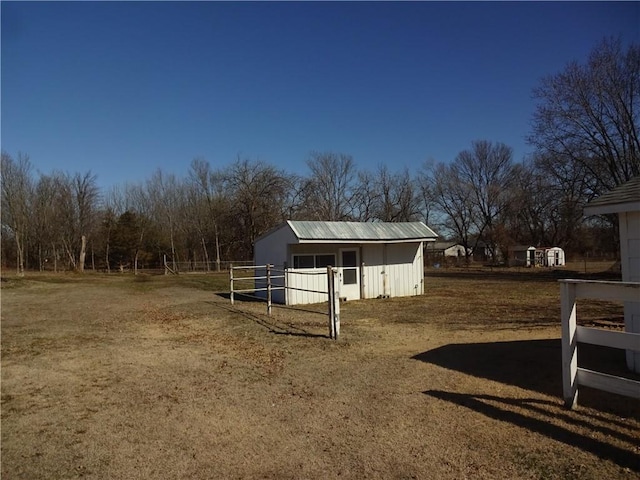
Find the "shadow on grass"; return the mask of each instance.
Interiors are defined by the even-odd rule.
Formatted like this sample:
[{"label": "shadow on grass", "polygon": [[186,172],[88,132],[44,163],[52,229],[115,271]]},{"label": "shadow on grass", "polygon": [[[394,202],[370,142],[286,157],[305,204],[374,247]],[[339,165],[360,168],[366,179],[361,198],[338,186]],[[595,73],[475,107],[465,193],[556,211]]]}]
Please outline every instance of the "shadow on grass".
[{"label": "shadow on grass", "polygon": [[553,269],[545,270],[521,268],[515,269],[503,267],[496,267],[492,269],[471,269],[458,268],[449,270],[445,269],[430,269],[425,272],[425,277],[444,278],[450,278],[472,280],[520,281],[533,282],[542,282],[547,283],[569,278],[589,280],[600,280],[621,281],[621,273],[613,271],[594,272],[586,273],[575,270],[563,269]]},{"label": "shadow on grass", "polygon": [[[265,303],[266,301],[265,299],[259,298],[253,295],[246,294],[242,293],[234,293],[234,302]],[[226,300],[230,300],[230,292],[215,292],[215,296],[216,295]]]},{"label": "shadow on grass", "polygon": [[[426,390],[423,394],[467,408],[493,419],[514,424],[568,445],[587,451],[601,458],[607,459],[624,468],[640,473],[640,455],[633,453],[631,449],[622,448],[576,432],[569,428],[558,424],[558,420],[565,420],[567,424],[580,423],[590,430],[600,430],[603,434],[616,437],[632,446],[637,444],[637,437],[628,425],[629,433],[604,426],[597,425],[589,418],[580,419],[581,412],[575,412],[570,416],[561,412],[560,407],[542,408],[536,404],[541,403],[552,403],[531,399],[509,399],[488,395],[478,395],[464,394],[435,390]],[[514,407],[525,413],[517,412],[509,409]],[[536,418],[532,415],[538,416],[545,415],[541,418]]]},{"label": "shadow on grass", "polygon": [[[518,387],[562,399],[562,368],[560,339],[533,340],[464,344],[450,344],[418,354],[411,358],[470,375]],[[640,375],[630,372],[626,367],[624,350],[581,344],[578,350],[578,364],[582,367],[614,375],[640,380]],[[580,387],[579,404],[603,411],[610,411],[626,417],[633,416],[640,417],[640,406],[636,400],[596,390]]]},{"label": "shadow on grass", "polygon": [[[579,389],[579,405],[585,408],[569,411],[563,407],[562,396],[561,344],[559,339],[534,340],[467,344],[451,344],[415,355],[414,359],[473,376],[517,387],[557,398],[557,401],[534,398],[513,398],[482,394],[473,394],[431,390],[423,391],[425,395],[468,408],[496,420],[507,422],[592,453],[636,472],[640,472],[640,457],[637,453],[638,433],[627,419],[631,418],[640,419],[640,403],[633,399],[584,387]],[[583,367],[629,378],[640,379],[640,375],[633,374],[626,369],[624,350],[580,344],[578,351],[578,363]],[[606,437],[616,438],[630,447],[625,448],[574,431],[574,426],[580,426],[588,431],[597,431]]]},{"label": "shadow on grass", "polygon": [[226,305],[216,301],[213,305],[233,313],[238,314],[252,321],[262,327],[267,329],[271,334],[315,338],[329,338],[329,335],[319,334],[313,333],[292,324],[279,324],[275,319],[251,312],[248,312],[231,305]]}]

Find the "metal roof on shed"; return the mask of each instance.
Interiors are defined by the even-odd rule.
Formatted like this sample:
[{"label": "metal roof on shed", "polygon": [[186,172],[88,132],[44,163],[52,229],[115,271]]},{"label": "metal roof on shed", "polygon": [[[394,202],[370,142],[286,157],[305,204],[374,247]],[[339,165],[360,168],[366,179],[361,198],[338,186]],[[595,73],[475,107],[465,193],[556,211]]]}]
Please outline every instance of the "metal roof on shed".
[{"label": "metal roof on shed", "polygon": [[595,199],[588,203],[584,210],[585,215],[594,215],[608,213],[615,213],[627,211],[633,211],[640,210],[640,176],[637,176]]},{"label": "metal roof on shed", "polygon": [[323,242],[346,243],[350,242],[359,243],[394,242],[423,241],[435,240],[437,236],[431,229],[422,222],[400,222],[396,223],[386,222],[359,222],[303,221],[288,221],[287,223],[301,243],[316,242]]}]

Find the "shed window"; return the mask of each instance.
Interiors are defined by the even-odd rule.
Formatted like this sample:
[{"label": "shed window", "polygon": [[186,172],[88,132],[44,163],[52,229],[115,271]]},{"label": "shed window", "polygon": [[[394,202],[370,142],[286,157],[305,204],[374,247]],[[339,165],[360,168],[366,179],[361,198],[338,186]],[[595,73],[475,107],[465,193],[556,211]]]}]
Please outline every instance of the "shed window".
[{"label": "shed window", "polygon": [[303,255],[293,255],[293,267],[297,269],[300,268],[325,268],[330,265],[332,266],[336,264],[334,254],[308,254]]},{"label": "shed window", "polygon": [[344,268],[343,271],[343,283],[346,285],[353,285],[357,284],[357,273],[356,269],[352,268]]},{"label": "shed window", "polygon": [[316,260],[315,262],[316,268],[325,268],[328,266],[335,266],[336,262],[335,261],[335,255],[331,254],[325,254],[321,255],[316,255]]},{"label": "shed window", "polygon": [[314,268],[314,255],[294,255],[293,260],[294,268]]}]

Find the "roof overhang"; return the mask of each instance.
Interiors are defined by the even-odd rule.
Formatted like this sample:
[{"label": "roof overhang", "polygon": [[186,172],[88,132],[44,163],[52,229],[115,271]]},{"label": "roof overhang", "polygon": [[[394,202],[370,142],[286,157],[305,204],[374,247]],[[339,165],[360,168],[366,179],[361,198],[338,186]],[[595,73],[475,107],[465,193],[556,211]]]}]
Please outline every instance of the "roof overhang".
[{"label": "roof overhang", "polygon": [[291,243],[303,244],[397,244],[436,241],[437,234],[422,222],[401,222],[397,223],[385,222],[363,222],[297,221],[288,220],[287,223],[297,240]]},{"label": "roof overhang", "polygon": [[342,244],[346,245],[361,244],[397,244],[408,243],[431,242],[435,242],[435,238],[417,238],[413,239],[400,239],[396,240],[390,239],[372,239],[368,240],[362,239],[324,239],[320,240],[316,239],[300,239],[290,244]]},{"label": "roof overhang", "polygon": [[629,202],[613,204],[593,205],[587,205],[583,211],[585,216],[611,214],[635,211],[640,211],[640,200],[635,202]]},{"label": "roof overhang", "polygon": [[584,208],[583,212],[585,216],[611,214],[640,211],[640,175],[638,175],[588,203]]}]

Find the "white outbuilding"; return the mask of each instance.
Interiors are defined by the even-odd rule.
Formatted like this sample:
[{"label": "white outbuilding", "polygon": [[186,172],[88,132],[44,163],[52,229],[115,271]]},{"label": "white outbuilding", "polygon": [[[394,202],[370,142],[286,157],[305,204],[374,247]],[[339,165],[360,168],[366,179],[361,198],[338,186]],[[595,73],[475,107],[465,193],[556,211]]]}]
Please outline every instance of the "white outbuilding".
[{"label": "white outbuilding", "polygon": [[563,249],[559,247],[544,248],[544,265],[550,267],[561,266],[565,266],[565,253]]},{"label": "white outbuilding", "polygon": [[291,221],[290,219],[257,239],[254,248],[254,262],[256,266],[271,264],[277,269],[285,270],[285,275],[275,275],[272,285],[278,287],[286,285],[287,289],[274,289],[272,296],[273,301],[289,305],[326,302],[327,280],[324,274],[328,265],[338,268],[339,293],[342,300],[348,300],[417,295],[424,294],[424,273],[423,250],[424,243],[436,241],[437,235],[423,222],[402,222],[396,223],[374,222]]},{"label": "white outbuilding", "polygon": [[[622,282],[640,282],[640,176],[636,176],[627,182],[592,201],[585,207],[584,214],[588,216],[593,215],[618,214],[620,245]],[[640,297],[637,302],[625,302],[624,307],[625,330],[629,332],[640,333]],[[640,353],[628,349],[626,353],[628,368],[640,374]]]},{"label": "white outbuilding", "polygon": [[537,266],[552,267],[565,266],[565,253],[563,249],[559,247],[538,247],[523,245],[519,246],[511,247],[511,251],[512,257],[510,261],[511,265],[531,267]]}]

